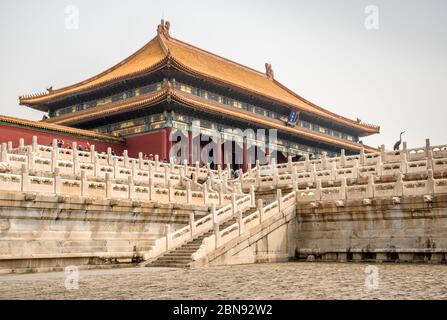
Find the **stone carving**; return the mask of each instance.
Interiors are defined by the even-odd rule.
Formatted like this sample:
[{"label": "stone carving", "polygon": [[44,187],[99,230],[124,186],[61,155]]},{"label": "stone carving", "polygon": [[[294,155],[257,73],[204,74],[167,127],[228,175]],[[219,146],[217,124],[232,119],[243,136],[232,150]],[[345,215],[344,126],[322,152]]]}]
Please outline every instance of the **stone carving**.
[{"label": "stone carving", "polygon": [[169,37],[170,23],[169,21],[165,21],[162,19],[160,24],[158,25],[157,29],[157,33],[166,37]]},{"label": "stone carving", "polygon": [[274,74],[271,64],[267,63],[265,63],[266,74],[269,79],[274,79]]}]

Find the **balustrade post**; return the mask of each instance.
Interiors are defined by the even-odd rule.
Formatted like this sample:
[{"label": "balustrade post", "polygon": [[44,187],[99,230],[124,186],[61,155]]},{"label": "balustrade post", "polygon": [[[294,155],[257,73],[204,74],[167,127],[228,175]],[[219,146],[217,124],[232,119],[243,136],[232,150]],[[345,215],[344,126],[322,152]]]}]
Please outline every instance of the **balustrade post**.
[{"label": "balustrade post", "polygon": [[398,196],[403,196],[403,176],[401,172],[398,172],[397,176],[397,180],[395,186],[395,195]]},{"label": "balustrade post", "polygon": [[354,159],[353,172],[353,178],[358,179],[359,175],[359,161],[358,159]]},{"label": "balustrade post", "polygon": [[428,173],[427,186],[427,190],[429,194],[434,194],[435,192],[435,183],[434,179],[433,170],[429,168]]},{"label": "balustrade post", "polygon": [[37,152],[38,150],[38,140],[37,136],[33,136],[32,139],[32,152]]},{"label": "balustrade post", "polygon": [[214,233],[215,237],[215,248],[218,248],[220,246],[221,240],[220,232],[219,227],[219,223],[214,223],[213,228]]},{"label": "balustrade post", "polygon": [[238,210],[237,216],[239,229],[239,235],[242,235],[245,231],[245,224],[244,224],[242,211]]},{"label": "balustrade post", "polygon": [[106,173],[106,197],[107,199],[111,199],[112,197],[112,191],[113,193],[112,186],[112,181],[110,173]]},{"label": "balustrade post", "polygon": [[[276,165],[271,164],[273,165],[271,165],[273,172],[273,185],[276,186],[277,186],[279,182],[278,175],[278,171]],[[275,159],[271,160],[274,161],[274,160]]]},{"label": "balustrade post", "polygon": [[316,190],[315,192],[316,196],[316,200],[321,200],[322,186],[322,181],[319,179],[317,179],[316,182]]},{"label": "balustrade post", "polygon": [[183,159],[182,164],[181,171],[182,169],[183,175],[182,173],[183,178],[188,176],[188,161],[187,159]]},{"label": "balustrade post", "polygon": [[328,166],[326,165],[328,164],[327,157],[327,152],[323,152],[321,158],[322,170],[327,170]]},{"label": "balustrade post", "polygon": [[138,178],[137,177],[137,174],[136,161],[132,161],[131,164],[131,175],[133,178],[134,179]]},{"label": "balustrade post", "polygon": [[192,239],[194,237],[196,233],[196,229],[194,213],[192,212],[189,213],[189,217],[190,233]]},{"label": "balustrade post", "polygon": [[155,156],[155,171],[158,172],[159,170],[160,163],[159,160],[159,156],[157,153]]},{"label": "balustrade post", "polygon": [[407,142],[405,141],[403,141],[402,146],[403,144],[402,153],[406,155],[406,156],[408,160],[408,153]]},{"label": "balustrade post", "polygon": [[407,154],[403,152],[401,154],[401,171],[404,175],[405,174],[408,172],[408,167]]},{"label": "balustrade post", "polygon": [[53,148],[51,152],[51,171],[54,172],[57,167],[58,169],[58,152],[57,148]]},{"label": "balustrade post", "polygon": [[383,164],[380,158],[379,158],[377,162],[376,163],[376,174],[377,176],[381,176],[382,174],[383,168]]},{"label": "balustrade post", "polygon": [[[72,167],[73,173],[74,175],[78,174],[79,170],[79,166],[78,151],[76,149],[72,149],[72,161],[73,169]],[[73,146],[75,146],[76,142],[73,142]]]},{"label": "balustrade post", "polygon": [[164,168],[164,176],[165,180],[164,182],[165,186],[169,186],[168,185],[170,181],[169,173],[169,169],[166,165]]},{"label": "balustrade post", "polygon": [[196,177],[200,176],[199,175],[199,171],[200,169],[199,165],[199,161],[196,161],[195,165],[195,169]]},{"label": "balustrade post", "polygon": [[135,199],[135,185],[133,176],[131,175],[132,176],[128,176],[128,191],[129,199],[131,200]]},{"label": "balustrade post", "polygon": [[380,155],[381,161],[382,163],[386,163],[386,157],[385,146],[386,145],[382,144],[380,150]]},{"label": "balustrade post", "polygon": [[367,186],[366,193],[367,198],[373,198],[374,196],[374,177],[373,175],[369,175],[368,178],[368,182]]},{"label": "balustrade post", "polygon": [[27,154],[28,160],[27,158],[28,162],[28,170],[34,170],[35,166],[35,163],[34,154],[31,149],[29,149]]},{"label": "balustrade post", "polygon": [[[143,158],[143,154],[144,153],[140,152],[138,154],[138,160],[139,170],[143,170],[143,165],[144,161]],[[149,166],[150,168],[150,163]]]},{"label": "balustrade post", "polygon": [[347,181],[347,180],[344,176],[341,180],[340,193],[340,200],[345,200],[346,198]]},{"label": "balustrade post", "polygon": [[255,184],[258,187],[262,186],[261,185],[261,177],[259,167],[256,171]]},{"label": "balustrade post", "polygon": [[29,191],[30,187],[30,183],[29,174],[28,168],[26,164],[22,164],[21,175],[21,190],[22,192],[26,192]]},{"label": "balustrade post", "polygon": [[123,162],[124,168],[129,168],[129,163],[128,150],[124,150],[123,153],[123,158],[124,158]]},{"label": "balustrade post", "polygon": [[113,167],[114,179],[117,179],[118,178],[120,173],[119,174],[118,158],[114,157],[113,160]]},{"label": "balustrade post", "polygon": [[295,165],[292,169],[292,180],[293,182],[297,182],[298,181],[298,177],[297,168]]},{"label": "balustrade post", "polygon": [[149,201],[152,201],[154,198],[154,190],[153,179],[150,175],[149,178]]},{"label": "balustrade post", "polygon": [[331,180],[336,180],[337,178],[337,173],[336,162],[332,162],[331,165]]},{"label": "balustrade post", "polygon": [[207,183],[204,183],[203,186],[203,194],[204,204],[207,204],[208,200],[208,187]]},{"label": "balustrade post", "polygon": [[1,146],[1,162],[6,163],[8,162],[8,154],[7,147],[6,143],[2,143]]},{"label": "balustrade post", "polygon": [[22,138],[20,138],[19,141],[19,151],[22,152],[25,147],[25,140]]},{"label": "balustrade post", "polygon": [[94,163],[95,159],[97,158],[97,154],[95,145],[90,145],[90,163]]},{"label": "balustrade post", "polygon": [[360,164],[361,166],[365,165],[365,153],[363,145],[360,150]]},{"label": "balustrade post", "polygon": [[93,160],[94,171],[94,175],[95,177],[99,177],[100,173],[100,168],[99,161],[98,157],[94,157]]},{"label": "balustrade post", "polygon": [[168,224],[167,223],[165,227],[166,239],[166,250],[168,251],[170,248],[172,240],[171,230],[171,226]]},{"label": "balustrade post", "polygon": [[213,204],[211,206],[211,213],[213,225],[216,223],[219,223],[218,218],[216,211],[216,206],[217,205]]},{"label": "balustrade post", "polygon": [[87,196],[88,194],[88,183],[86,173],[83,169],[81,172],[81,196]]},{"label": "balustrade post", "polygon": [[288,155],[287,160],[287,170],[290,172],[292,169],[292,156],[290,155]]},{"label": "balustrade post", "polygon": [[425,154],[427,158],[429,154],[429,152],[430,148],[431,150],[431,145],[430,140],[428,137],[425,142],[426,142],[425,145]]},{"label": "balustrade post", "polygon": [[220,185],[219,190],[219,206],[222,206],[224,203],[224,196],[223,187],[224,186]]},{"label": "balustrade post", "polygon": [[307,152],[305,155],[304,165],[306,173],[307,172],[311,169],[310,166],[309,154]]},{"label": "balustrade post", "polygon": [[317,174],[316,165],[314,162],[312,165],[311,177],[311,181],[314,182],[317,180]]},{"label": "balustrade post", "polygon": [[283,205],[282,200],[282,191],[281,189],[277,189],[277,194],[276,199],[278,203],[278,209],[280,213],[282,210]]},{"label": "balustrade post", "polygon": [[222,168],[220,164],[218,165],[217,166],[218,173],[218,177],[221,181],[222,177]]},{"label": "balustrade post", "polygon": [[255,189],[254,185],[251,185],[250,188],[250,193],[251,207],[255,207],[256,206],[255,197]]},{"label": "balustrade post", "polygon": [[186,200],[187,204],[191,204],[192,202],[192,198],[191,183],[192,182],[188,181],[186,183]]},{"label": "balustrade post", "polygon": [[341,149],[340,162],[340,166],[341,168],[345,168],[346,166],[346,160],[345,149]]},{"label": "balustrade post", "polygon": [[173,199],[173,190],[174,192],[172,185],[172,183],[169,179],[167,186],[166,186],[168,189],[168,202],[171,203],[172,203]]},{"label": "balustrade post", "polygon": [[432,169],[434,168],[433,157],[433,151],[430,147],[429,153],[428,151],[427,164],[427,169]]},{"label": "balustrade post", "polygon": [[233,189],[233,191],[231,195],[232,210],[232,214],[235,218],[238,209],[237,208],[236,194]]},{"label": "balustrade post", "polygon": [[61,193],[62,182],[61,179],[60,170],[59,168],[55,168],[54,172],[53,170],[54,184],[54,191],[55,195],[60,195]]},{"label": "balustrade post", "polygon": [[113,148],[109,147],[107,149],[107,163],[109,166],[114,164],[113,163],[112,149]]},{"label": "balustrade post", "polygon": [[259,212],[259,220],[261,224],[263,221],[264,210],[263,205],[263,201],[262,199],[258,199],[257,204],[257,208]]}]

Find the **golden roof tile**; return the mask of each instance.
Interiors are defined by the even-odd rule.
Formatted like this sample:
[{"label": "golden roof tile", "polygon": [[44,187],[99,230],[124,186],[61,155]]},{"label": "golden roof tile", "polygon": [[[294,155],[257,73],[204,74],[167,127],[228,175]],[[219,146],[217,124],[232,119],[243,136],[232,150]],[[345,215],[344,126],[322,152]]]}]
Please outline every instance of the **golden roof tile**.
[{"label": "golden roof tile", "polygon": [[4,115],[0,115],[0,123],[11,125],[33,128],[35,129],[49,131],[58,132],[64,134],[79,135],[84,137],[102,140],[112,142],[118,143],[122,143],[125,141],[121,138],[113,135],[99,133],[92,131],[68,127],[56,124],[46,123],[39,121],[35,121],[22,119]]},{"label": "golden roof tile", "polygon": [[20,104],[35,106],[62,98],[69,95],[95,89],[123,79],[150,72],[160,67],[165,63],[171,63],[178,68],[199,76],[209,78],[223,83],[286,105],[293,108],[307,112],[319,117],[356,129],[364,135],[380,132],[380,127],[365,124],[359,121],[355,121],[336,114],[312,103],[290,90],[273,78],[273,71],[270,64],[266,64],[266,73],[260,72],[181,41],[173,38],[169,34],[169,23],[163,21],[158,27],[158,35],[142,48],[132,55],[118,64],[96,76],[74,85],[56,90],[51,90],[43,94],[25,97],[20,97]]}]

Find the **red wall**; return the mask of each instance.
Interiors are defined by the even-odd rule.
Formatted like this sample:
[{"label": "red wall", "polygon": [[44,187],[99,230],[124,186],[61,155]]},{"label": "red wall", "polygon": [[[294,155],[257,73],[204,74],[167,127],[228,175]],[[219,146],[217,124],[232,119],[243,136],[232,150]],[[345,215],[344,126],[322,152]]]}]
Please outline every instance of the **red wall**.
[{"label": "red wall", "polygon": [[24,138],[26,146],[32,143],[32,136],[38,136],[38,144],[45,145],[49,145],[53,139],[60,139],[64,140],[65,144],[71,144],[73,141],[83,146],[88,142],[92,145],[95,145],[95,149],[99,152],[106,152],[108,147],[112,147],[115,151],[117,155],[121,155],[125,148],[125,145],[116,143],[110,143],[98,141],[91,139],[89,139],[56,133],[38,130],[25,127],[17,127],[0,124],[0,143],[11,141],[13,142],[13,147],[18,147],[19,141],[20,138]]},{"label": "red wall", "polygon": [[131,157],[138,157],[138,153],[141,152],[148,155],[152,154],[154,155],[158,154],[161,160],[168,160],[168,135],[169,133],[167,129],[160,129],[162,130],[145,133],[138,135],[126,138],[126,147]]}]

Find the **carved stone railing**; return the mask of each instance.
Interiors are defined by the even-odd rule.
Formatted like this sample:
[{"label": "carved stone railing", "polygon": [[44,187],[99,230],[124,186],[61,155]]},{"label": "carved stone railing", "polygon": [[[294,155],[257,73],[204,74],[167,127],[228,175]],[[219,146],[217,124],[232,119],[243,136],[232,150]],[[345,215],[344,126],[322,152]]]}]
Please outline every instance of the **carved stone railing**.
[{"label": "carved stone railing", "polygon": [[257,205],[258,210],[245,217],[239,212],[238,217],[238,221],[235,223],[222,230],[219,230],[219,224],[214,224],[214,234],[204,239],[198,251],[194,252],[192,255],[192,260],[197,261],[222,246],[245,233],[250,232],[251,229],[259,225],[265,221],[279,214],[283,214],[285,210],[289,210],[297,204],[297,191],[295,190],[283,197],[281,191],[282,190],[277,190],[277,200],[264,207],[263,202],[260,198]]},{"label": "carved stone railing", "polygon": [[214,225],[224,222],[233,217],[238,212],[242,212],[254,206],[255,199],[254,190],[248,194],[238,199],[233,193],[231,203],[217,210],[215,205],[212,206],[211,213],[200,219],[194,221],[194,214],[191,212],[190,219],[190,223],[186,226],[174,232],[171,232],[171,226],[166,224],[165,236],[157,239],[152,249],[144,255],[143,259],[152,261],[161,255],[169,251],[179,247],[200,235],[212,230]]},{"label": "carved stone railing", "polygon": [[271,165],[260,166],[258,162],[255,167],[249,171],[239,181],[242,185],[243,189],[247,189],[250,185],[254,185],[258,188],[266,188],[291,187],[295,183],[305,183],[312,184],[319,180],[323,182],[339,182],[342,178],[353,179],[365,178],[371,175],[378,178],[396,176],[399,174],[423,174],[432,169],[435,173],[447,171],[447,146],[438,146],[430,147],[428,140],[425,148],[406,149],[399,151],[386,152],[382,151],[378,153],[354,155],[355,156],[344,156],[344,151],[340,157],[328,158],[324,155],[321,159],[315,160],[308,160],[297,162],[292,162],[290,157],[287,163],[277,165],[273,162]]},{"label": "carved stone railing", "polygon": [[110,173],[106,173],[104,179],[100,180],[97,179],[93,180],[83,171],[77,176],[68,177],[61,174],[60,169],[56,168],[54,173],[43,176],[31,175],[27,165],[23,164],[20,174],[0,173],[0,191],[7,191],[27,193],[60,195],[63,196],[76,196],[89,198],[112,199],[124,199],[166,203],[177,203],[197,205],[213,205],[222,206],[231,202],[231,193],[225,193],[223,188],[217,191],[208,190],[208,184],[204,184],[203,189],[199,191],[192,190],[190,182],[187,182],[185,188],[169,181],[166,187],[156,185],[154,180],[148,179],[144,184],[135,180],[130,176],[125,179],[115,179]]},{"label": "carved stone railing", "polygon": [[108,148],[107,153],[99,153],[95,151],[95,145],[90,145],[90,151],[84,151],[78,150],[77,143],[74,142],[71,149],[59,148],[56,140],[53,141],[52,146],[45,146],[37,144],[37,137],[33,136],[32,144],[28,146],[24,146],[24,139],[19,139],[19,148],[12,149],[12,142],[2,144],[1,155],[3,163],[7,161],[7,154],[19,156],[25,156],[29,157],[31,155],[36,158],[40,158],[47,163],[41,166],[46,171],[58,161],[65,162],[72,162],[74,170],[82,163],[93,164],[101,166],[110,166],[129,169],[134,168],[141,171],[147,171],[166,172],[166,170],[170,173],[181,174],[190,176],[194,172],[199,179],[210,175],[211,173],[220,178],[227,177],[230,170],[222,170],[219,166],[219,170],[212,170],[208,167],[200,167],[198,162],[193,166],[189,166],[185,163],[182,165],[171,163],[165,163],[158,160],[158,155],[155,156],[155,160],[145,160],[140,152],[138,158],[133,158],[129,157],[126,149],[122,156],[113,155],[112,149]]}]

